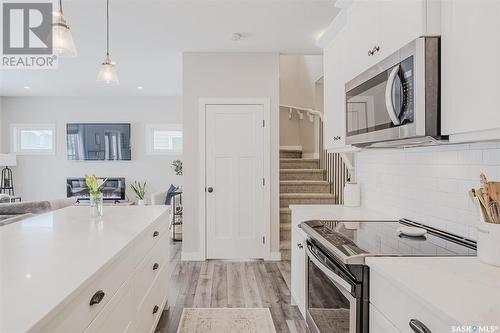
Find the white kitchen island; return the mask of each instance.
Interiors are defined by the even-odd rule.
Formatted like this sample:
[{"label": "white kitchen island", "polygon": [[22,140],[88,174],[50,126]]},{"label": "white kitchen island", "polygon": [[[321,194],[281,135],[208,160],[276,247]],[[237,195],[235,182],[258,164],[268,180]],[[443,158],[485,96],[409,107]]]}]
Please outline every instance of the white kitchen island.
[{"label": "white kitchen island", "polygon": [[105,207],[104,214],[101,220],[91,220],[89,207],[73,207],[31,217],[21,221],[0,227],[0,285],[0,332],[84,332],[148,332],[153,331],[166,303],[168,278],[171,270],[170,239],[168,233],[168,206],[133,206]]}]

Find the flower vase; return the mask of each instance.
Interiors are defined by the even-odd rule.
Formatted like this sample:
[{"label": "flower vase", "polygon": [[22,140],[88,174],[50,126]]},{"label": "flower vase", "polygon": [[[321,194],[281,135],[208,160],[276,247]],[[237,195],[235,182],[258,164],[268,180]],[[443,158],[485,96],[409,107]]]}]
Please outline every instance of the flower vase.
[{"label": "flower vase", "polygon": [[90,201],[91,217],[94,218],[99,218],[103,216],[103,197],[102,193],[98,195],[91,195],[90,197]]},{"label": "flower vase", "polygon": [[138,205],[141,206],[145,206],[146,204],[145,200],[143,199],[139,199],[138,201]]}]

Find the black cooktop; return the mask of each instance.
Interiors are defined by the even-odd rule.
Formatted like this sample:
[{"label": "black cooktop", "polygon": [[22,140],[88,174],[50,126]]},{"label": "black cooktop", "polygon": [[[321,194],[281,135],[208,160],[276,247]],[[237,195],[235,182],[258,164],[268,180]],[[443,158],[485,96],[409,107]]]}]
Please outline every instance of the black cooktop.
[{"label": "black cooktop", "polygon": [[[408,220],[392,221],[366,221],[362,222],[352,221],[330,221],[314,220],[301,223],[301,227],[309,236],[317,241],[336,257],[346,263],[364,263],[364,258],[368,256],[476,256],[476,245],[474,241]],[[413,237],[398,234],[398,227],[409,226],[424,228],[427,232],[425,236]]]}]

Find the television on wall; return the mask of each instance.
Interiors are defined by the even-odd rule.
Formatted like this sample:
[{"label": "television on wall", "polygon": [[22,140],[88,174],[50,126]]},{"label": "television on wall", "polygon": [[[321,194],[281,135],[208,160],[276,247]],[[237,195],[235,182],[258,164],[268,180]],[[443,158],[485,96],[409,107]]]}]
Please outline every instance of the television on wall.
[{"label": "television on wall", "polygon": [[[103,195],[103,199],[106,200],[116,201],[125,200],[125,191],[126,187],[125,178],[97,177],[102,180],[106,180],[101,189]],[[75,198],[79,201],[84,200],[90,200],[90,194],[84,178],[67,178],[67,198]]]},{"label": "television on wall", "polygon": [[130,131],[130,123],[67,123],[67,160],[131,160]]}]

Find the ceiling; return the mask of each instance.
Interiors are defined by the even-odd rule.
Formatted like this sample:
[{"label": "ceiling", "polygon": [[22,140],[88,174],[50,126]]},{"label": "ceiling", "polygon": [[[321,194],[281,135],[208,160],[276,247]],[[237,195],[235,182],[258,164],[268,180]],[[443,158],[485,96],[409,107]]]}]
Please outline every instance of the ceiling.
[{"label": "ceiling", "polygon": [[[177,96],[182,95],[182,52],[277,52],[284,53],[317,54],[322,52],[316,45],[316,40],[338,12],[334,5],[335,1],[296,0],[292,1],[266,0],[241,1],[237,0],[223,1],[168,1],[164,0],[148,1],[141,0],[129,1],[111,0],[110,7],[111,58],[116,62],[120,82],[119,86],[105,87],[96,84],[96,75],[105,55],[105,1],[63,1],[65,15],[72,32],[78,52],[77,58],[60,58],[58,70],[4,70],[0,72],[0,96],[127,96],[134,95]],[[240,33],[244,37],[238,41],[232,41],[232,33]],[[144,87],[139,91],[138,86]]]}]

